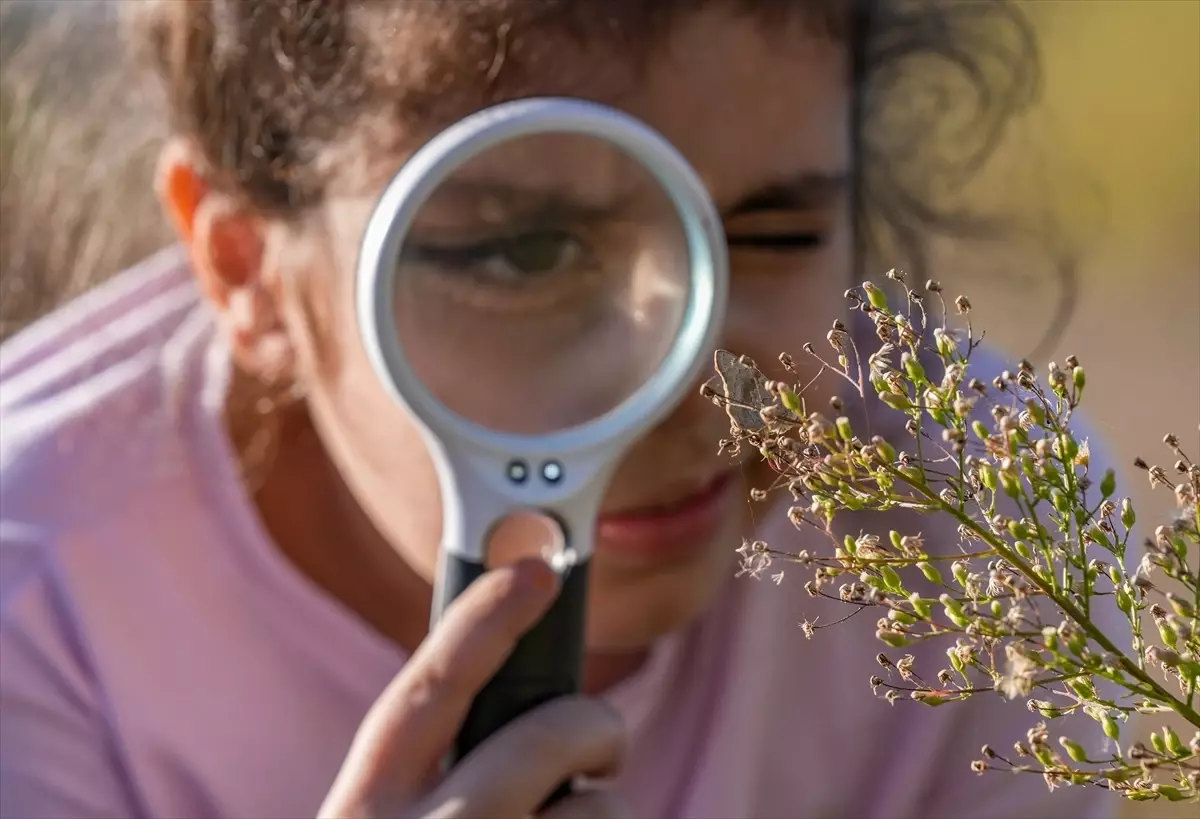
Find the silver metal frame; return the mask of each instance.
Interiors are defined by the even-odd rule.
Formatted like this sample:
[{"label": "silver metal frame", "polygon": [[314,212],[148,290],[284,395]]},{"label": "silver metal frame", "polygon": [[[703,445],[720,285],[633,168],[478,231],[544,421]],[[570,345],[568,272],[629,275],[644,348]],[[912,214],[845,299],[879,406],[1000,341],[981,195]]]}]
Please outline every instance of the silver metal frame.
[{"label": "silver metal frame", "polygon": [[[604,105],[576,99],[541,97],[500,104],[467,117],[440,133],[409,159],[385,189],[366,227],[357,268],[356,307],[362,341],[376,372],[392,395],[422,427],[439,471],[445,517],[444,548],[466,558],[481,561],[487,532],[494,522],[516,509],[535,508],[554,514],[566,527],[573,551],[583,560],[591,555],[593,521],[611,471],[632,442],[677,406],[682,392],[701,372],[723,326],[728,292],[728,254],[720,218],[701,180],[680,153],[662,136],[637,119]],[[541,436],[492,431],[451,411],[433,396],[415,373],[400,344],[395,311],[395,267],[405,238],[419,210],[437,186],[464,163],[495,146],[520,137],[545,133],[566,133],[592,136],[609,142],[646,167],[668,194],[683,224],[691,270],[689,294],[679,333],[657,372],[623,403],[585,424]],[[507,468],[516,458],[529,465],[529,477],[519,484],[507,479]],[[540,465],[553,461],[562,469],[559,481],[543,481]]]}]

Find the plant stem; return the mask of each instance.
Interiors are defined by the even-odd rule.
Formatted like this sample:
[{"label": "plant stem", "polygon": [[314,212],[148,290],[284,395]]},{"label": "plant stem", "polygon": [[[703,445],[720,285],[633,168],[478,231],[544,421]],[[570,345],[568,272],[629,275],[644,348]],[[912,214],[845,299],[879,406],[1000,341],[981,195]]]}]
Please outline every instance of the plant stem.
[{"label": "plant stem", "polygon": [[1187,703],[1175,697],[1137,664],[1130,659],[1068,599],[1055,594],[1051,586],[1041,579],[1022,558],[970,516],[943,502],[934,491],[925,485],[911,480],[894,467],[889,465],[889,471],[951,515],[991,547],[1008,562],[1019,569],[1023,575],[1059,606],[1086,634],[1106,651],[1115,657],[1123,670],[1153,691],[1156,697],[1193,725],[1200,729],[1200,714]]}]

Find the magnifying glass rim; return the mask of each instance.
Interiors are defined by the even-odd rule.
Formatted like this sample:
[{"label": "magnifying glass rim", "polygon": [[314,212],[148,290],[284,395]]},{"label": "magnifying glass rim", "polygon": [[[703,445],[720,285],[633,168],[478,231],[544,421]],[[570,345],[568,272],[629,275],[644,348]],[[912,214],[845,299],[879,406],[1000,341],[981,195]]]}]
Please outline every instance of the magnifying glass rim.
[{"label": "magnifying glass rim", "polygon": [[[676,405],[677,391],[698,375],[703,353],[712,346],[722,326],[728,285],[728,257],[720,218],[700,178],[672,144],[644,123],[613,108],[589,101],[558,97],[538,97],[503,103],[467,116],[437,135],[405,163],[384,191],[368,222],[358,261],[356,283],[357,313],[367,354],[390,392],[444,441],[447,434],[498,451],[536,456],[553,456],[606,445],[653,425]],[[594,136],[623,150],[649,171],[666,191],[681,222],[687,243],[689,266],[688,299],[674,343],[653,374],[622,402],[584,424],[539,434],[516,433],[490,429],[450,409],[428,390],[403,351],[396,319],[396,261],[414,220],[434,190],[453,172],[493,147],[524,136],[555,133]]]}]

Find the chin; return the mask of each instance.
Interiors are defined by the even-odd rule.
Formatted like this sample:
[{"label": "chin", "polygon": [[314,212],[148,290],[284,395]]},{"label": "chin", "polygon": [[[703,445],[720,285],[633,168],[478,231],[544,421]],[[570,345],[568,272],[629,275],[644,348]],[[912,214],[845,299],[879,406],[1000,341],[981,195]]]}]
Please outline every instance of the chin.
[{"label": "chin", "polygon": [[686,628],[711,607],[727,584],[733,581],[737,565],[736,544],[727,537],[717,537],[710,540],[704,549],[683,560],[665,564],[640,567],[609,563],[601,553],[594,558],[589,602],[587,643],[589,651],[601,653],[645,650],[662,637]]}]

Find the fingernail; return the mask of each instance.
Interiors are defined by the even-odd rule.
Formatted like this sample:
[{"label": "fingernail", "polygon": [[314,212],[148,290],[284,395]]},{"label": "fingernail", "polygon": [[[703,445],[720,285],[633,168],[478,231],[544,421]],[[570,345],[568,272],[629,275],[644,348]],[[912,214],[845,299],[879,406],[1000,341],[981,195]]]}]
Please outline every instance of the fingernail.
[{"label": "fingernail", "polygon": [[558,591],[559,579],[558,574],[541,559],[524,559],[517,564],[520,583],[532,591],[542,594]]}]

